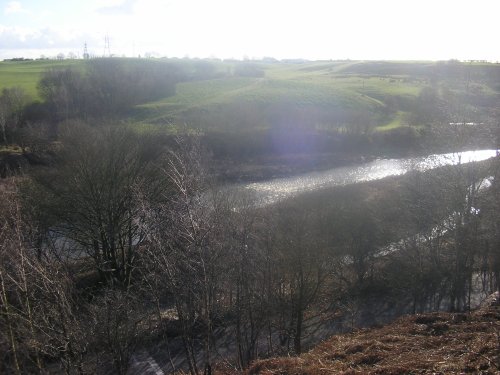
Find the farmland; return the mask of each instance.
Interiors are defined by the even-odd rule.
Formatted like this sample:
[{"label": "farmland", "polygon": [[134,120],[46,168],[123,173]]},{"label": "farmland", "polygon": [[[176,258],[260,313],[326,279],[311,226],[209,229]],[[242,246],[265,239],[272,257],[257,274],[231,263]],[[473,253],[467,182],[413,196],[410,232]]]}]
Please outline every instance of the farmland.
[{"label": "farmland", "polygon": [[16,61],[0,62],[0,90],[6,88],[17,86],[23,89],[34,98],[38,98],[37,89],[37,85],[41,75],[45,71],[50,68],[57,68],[81,65],[81,61],[75,60],[58,61],[54,60],[39,60],[35,61]]}]

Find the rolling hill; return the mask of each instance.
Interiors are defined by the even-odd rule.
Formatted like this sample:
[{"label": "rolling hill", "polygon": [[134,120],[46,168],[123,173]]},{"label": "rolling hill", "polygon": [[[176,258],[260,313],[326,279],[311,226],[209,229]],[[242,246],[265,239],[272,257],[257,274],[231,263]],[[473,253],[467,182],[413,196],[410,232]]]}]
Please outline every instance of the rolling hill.
[{"label": "rolling hill", "polygon": [[[440,102],[455,101],[462,111],[473,112],[482,106],[491,107],[499,97],[500,81],[500,67],[493,64],[472,64],[421,62],[316,62],[302,63],[252,63],[263,75],[255,77],[239,77],[231,74],[213,79],[178,83],[176,96],[137,106],[132,118],[135,123],[156,125],[169,124],[184,124],[205,129],[239,130],[253,128],[292,127],[306,127],[310,129],[348,128],[352,127],[373,128],[383,131],[410,124],[422,126],[424,121],[410,121],[411,114],[417,110],[422,93],[431,91]],[[231,71],[239,63],[227,63],[227,70]]]}]

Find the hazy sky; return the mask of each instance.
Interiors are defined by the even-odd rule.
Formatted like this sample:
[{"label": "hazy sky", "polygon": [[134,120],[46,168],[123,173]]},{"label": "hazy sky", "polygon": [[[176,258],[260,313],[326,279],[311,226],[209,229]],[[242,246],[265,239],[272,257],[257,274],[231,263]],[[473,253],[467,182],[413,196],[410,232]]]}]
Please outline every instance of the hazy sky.
[{"label": "hazy sky", "polygon": [[104,36],[109,35],[111,54],[133,56],[149,54],[158,56],[235,58],[272,56],[278,58],[334,59],[423,59],[427,60],[458,59],[483,59],[500,62],[499,22],[500,0],[250,0],[10,0],[0,0],[0,58],[53,56],[60,52],[83,55],[83,44],[87,42],[89,53],[100,56],[104,53]]}]

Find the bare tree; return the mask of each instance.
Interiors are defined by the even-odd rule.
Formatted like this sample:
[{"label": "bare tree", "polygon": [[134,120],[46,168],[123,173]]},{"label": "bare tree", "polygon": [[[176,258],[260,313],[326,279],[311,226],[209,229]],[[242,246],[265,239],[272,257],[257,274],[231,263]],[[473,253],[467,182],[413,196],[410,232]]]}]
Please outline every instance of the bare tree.
[{"label": "bare tree", "polygon": [[148,260],[145,272],[155,279],[149,284],[161,289],[155,292],[170,296],[173,301],[181,327],[182,337],[190,372],[195,375],[199,373],[196,353],[197,349],[196,343],[201,337],[204,368],[204,373],[211,373],[214,338],[214,323],[220,311],[219,298],[227,265],[224,261],[227,249],[224,239],[229,206],[227,201],[218,190],[211,190],[202,163],[203,159],[197,137],[178,139],[177,150],[171,152],[166,162],[164,173],[170,183],[171,189],[164,193],[167,201],[165,204],[144,206],[144,214],[147,218],[148,245],[145,246]]},{"label": "bare tree", "polygon": [[128,130],[117,128],[93,129],[88,126],[73,124],[67,128],[68,134],[63,136],[64,144],[58,164],[52,171],[45,171],[36,178],[37,184],[47,199],[40,201],[48,205],[41,208],[51,214],[53,226],[50,230],[73,241],[77,249],[81,249],[92,258],[101,278],[109,284],[118,284],[125,288],[130,284],[138,250],[145,239],[141,224],[141,216],[134,192],[139,186],[144,193],[155,195],[162,187],[161,176],[155,176],[152,163],[156,156],[151,144],[144,144],[138,136]]},{"label": "bare tree", "polygon": [[233,324],[236,335],[238,365],[242,370],[258,357],[260,340],[268,328],[268,354],[273,353],[272,342],[273,333],[271,326],[273,320],[274,298],[274,278],[277,261],[274,257],[273,251],[268,241],[270,228],[269,216],[266,209],[256,210],[252,197],[240,197],[236,202],[237,209],[231,211],[231,219],[227,228],[228,240],[231,245],[231,255],[228,259],[232,267],[227,279],[226,286],[231,313],[234,317],[228,324]]},{"label": "bare tree", "polygon": [[13,134],[20,124],[23,107],[29,102],[29,98],[23,89],[16,87],[11,88],[4,88],[1,93],[0,98],[0,130],[3,144],[8,144],[12,139]]},{"label": "bare tree", "polygon": [[4,193],[4,198],[8,198],[1,224],[0,245],[2,260],[0,267],[1,302],[0,307],[0,323],[8,334],[9,349],[6,362],[17,373],[34,372],[43,373],[47,367],[46,358],[52,358],[59,362],[65,373],[83,372],[83,356],[88,347],[88,332],[81,323],[80,316],[85,310],[84,304],[76,298],[71,277],[55,260],[48,257],[39,257],[32,247],[34,243],[29,235],[32,231],[26,229],[27,223],[22,216],[18,198],[16,192]]},{"label": "bare tree", "polygon": [[145,332],[141,327],[147,320],[147,313],[149,309],[143,307],[144,299],[139,290],[123,289],[106,287],[94,298],[92,303],[89,307],[89,317],[93,322],[94,346],[91,351],[95,359],[95,369],[101,373],[113,373],[125,375],[130,368],[132,356],[138,347],[141,337]]},{"label": "bare tree", "polygon": [[408,237],[403,240],[400,247],[401,252],[393,254],[393,258],[413,276],[408,282],[414,301],[414,311],[419,304],[421,311],[431,305],[438,309],[443,299],[448,301],[450,310],[465,310],[470,308],[474,284],[474,276],[478,271],[480,249],[483,245],[480,209],[482,199],[482,191],[487,173],[484,165],[472,162],[445,167],[438,171],[412,174],[404,192],[404,201],[408,210],[405,224],[409,231]]},{"label": "bare tree", "polygon": [[316,231],[319,227],[311,212],[307,211],[302,207],[284,205],[276,219],[276,256],[280,265],[279,271],[280,275],[279,283],[276,287],[276,297],[280,305],[279,309],[282,322],[286,324],[281,327],[284,332],[283,343],[287,341],[285,337],[292,337],[294,352],[299,355],[302,351],[302,340],[304,332],[305,315],[307,310],[316,300],[322,291],[327,273],[326,271],[327,259],[324,246],[321,242]]}]

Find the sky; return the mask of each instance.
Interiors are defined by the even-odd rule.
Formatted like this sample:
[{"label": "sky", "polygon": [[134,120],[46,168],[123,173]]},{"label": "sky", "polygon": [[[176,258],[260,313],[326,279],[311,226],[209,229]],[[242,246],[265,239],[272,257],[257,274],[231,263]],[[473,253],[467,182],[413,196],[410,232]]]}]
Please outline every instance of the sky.
[{"label": "sky", "polygon": [[90,55],[101,56],[106,53],[105,38],[109,38],[109,52],[118,56],[194,57],[233,58],[237,59],[271,57],[279,59],[300,58],[315,60],[335,59],[400,60],[446,60],[451,59],[500,61],[500,24],[497,20],[500,13],[500,0],[230,0],[0,0],[0,59],[17,57],[36,58],[43,56],[52,57],[60,53],[82,57],[85,42]]}]

